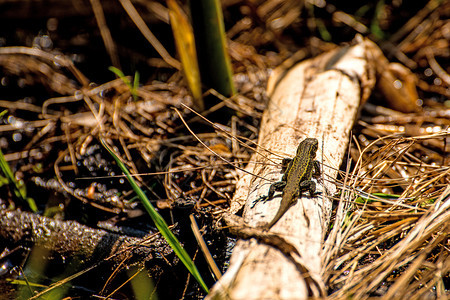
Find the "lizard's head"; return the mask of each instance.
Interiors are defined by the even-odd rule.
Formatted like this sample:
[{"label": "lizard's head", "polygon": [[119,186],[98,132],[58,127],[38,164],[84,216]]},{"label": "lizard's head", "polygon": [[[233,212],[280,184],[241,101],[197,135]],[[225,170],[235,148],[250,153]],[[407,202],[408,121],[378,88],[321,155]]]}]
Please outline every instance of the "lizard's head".
[{"label": "lizard's head", "polygon": [[315,138],[307,138],[301,142],[297,150],[297,155],[302,152],[306,150],[311,155],[315,156],[316,153],[318,148],[318,140]]}]

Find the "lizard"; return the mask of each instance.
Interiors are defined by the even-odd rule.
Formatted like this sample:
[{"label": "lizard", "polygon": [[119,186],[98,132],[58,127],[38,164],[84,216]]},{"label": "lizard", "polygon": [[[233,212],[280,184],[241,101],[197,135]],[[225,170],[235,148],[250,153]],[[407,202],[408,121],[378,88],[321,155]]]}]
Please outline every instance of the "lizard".
[{"label": "lizard", "polygon": [[254,202],[253,207],[258,201],[266,202],[272,200],[275,191],[282,191],[282,197],[279,209],[272,220],[261,227],[265,230],[268,230],[279,221],[279,220],[290,207],[297,202],[297,198],[300,197],[303,191],[309,191],[310,196],[312,197],[316,190],[316,186],[315,182],[311,180],[312,176],[320,174],[320,164],[315,158],[318,147],[318,140],[315,138],[305,138],[299,145],[295,157],[292,159],[287,158],[283,159],[283,165],[287,166],[281,181],[276,182],[271,185],[267,196],[259,198]]}]

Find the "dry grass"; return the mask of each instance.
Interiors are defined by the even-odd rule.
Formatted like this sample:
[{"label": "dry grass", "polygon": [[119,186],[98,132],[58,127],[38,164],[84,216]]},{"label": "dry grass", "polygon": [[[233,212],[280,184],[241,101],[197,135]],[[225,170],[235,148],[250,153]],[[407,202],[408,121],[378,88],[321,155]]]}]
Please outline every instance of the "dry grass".
[{"label": "dry grass", "polygon": [[[332,298],[339,299],[351,295],[359,299],[377,295],[389,298],[416,298],[427,297],[445,299],[449,271],[450,193],[450,169],[448,165],[449,158],[446,149],[450,134],[445,130],[439,133],[412,137],[385,136],[369,142],[371,138],[361,133],[357,141],[366,144],[364,148],[352,147],[351,152],[355,165],[352,170],[344,174],[345,178],[334,221],[333,228],[325,242],[324,261],[324,275],[328,280]],[[366,125],[364,131],[370,131],[376,124]],[[444,156],[436,155],[436,150],[444,152]]]}]

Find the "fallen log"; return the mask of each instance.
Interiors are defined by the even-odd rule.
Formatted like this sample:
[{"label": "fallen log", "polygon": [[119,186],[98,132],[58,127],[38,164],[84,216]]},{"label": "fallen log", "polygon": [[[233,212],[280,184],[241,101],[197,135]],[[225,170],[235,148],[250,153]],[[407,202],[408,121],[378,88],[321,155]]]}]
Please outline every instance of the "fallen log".
[{"label": "fallen log", "polygon": [[50,260],[53,257],[76,257],[86,262],[97,263],[103,260],[108,260],[112,267],[120,264],[131,265],[137,262],[145,262],[154,259],[153,263],[159,260],[165,264],[175,264],[173,252],[164,239],[158,234],[152,234],[142,238],[128,236],[109,232],[105,230],[91,228],[74,221],[61,221],[22,211],[0,210],[0,242],[10,247],[18,245],[28,247],[35,246],[40,247],[48,251]]},{"label": "fallen log", "polygon": [[[274,74],[269,81],[268,93],[271,98],[268,107],[263,116],[258,144],[262,146],[252,158],[249,170],[258,177],[246,174],[241,177],[229,212],[224,218],[231,229],[237,236],[242,238],[236,245],[231,258],[229,269],[215,285],[206,299],[303,299],[326,296],[326,284],[321,276],[323,267],[321,254],[324,238],[328,228],[332,204],[332,198],[337,188],[333,183],[345,155],[354,122],[357,118],[360,106],[367,100],[383,70],[379,56],[383,54],[374,43],[368,40],[359,39],[355,45],[338,48],[314,58],[300,63],[288,71],[275,70]],[[280,154],[288,154],[283,156],[294,157],[298,143],[308,137],[319,139],[319,149],[316,157],[322,164],[322,178],[316,181],[317,189],[322,194],[312,197],[303,195],[268,232],[257,230],[264,224],[271,220],[278,209],[281,197],[277,196],[270,203],[253,205],[255,200],[267,194],[271,182],[281,180],[280,169],[274,162],[280,161]],[[230,215],[240,210],[243,205],[243,227],[230,221]],[[277,235],[281,238],[270,240],[270,235]]]}]

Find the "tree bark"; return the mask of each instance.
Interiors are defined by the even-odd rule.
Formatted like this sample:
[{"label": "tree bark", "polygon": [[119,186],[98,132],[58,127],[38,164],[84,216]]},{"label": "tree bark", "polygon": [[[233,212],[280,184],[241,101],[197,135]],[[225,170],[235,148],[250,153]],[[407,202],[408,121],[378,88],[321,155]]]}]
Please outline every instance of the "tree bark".
[{"label": "tree bark", "polygon": [[113,267],[122,263],[131,265],[137,262],[145,262],[157,258],[163,257],[160,262],[164,267],[168,263],[176,264],[172,250],[163,238],[158,234],[150,235],[143,238],[132,237],[109,232],[104,230],[91,228],[80,224],[74,221],[62,221],[44,217],[31,213],[18,211],[0,210],[0,243],[11,247],[16,245],[41,247],[48,251],[50,257],[78,257],[84,261],[96,263],[104,259],[109,261]]}]

